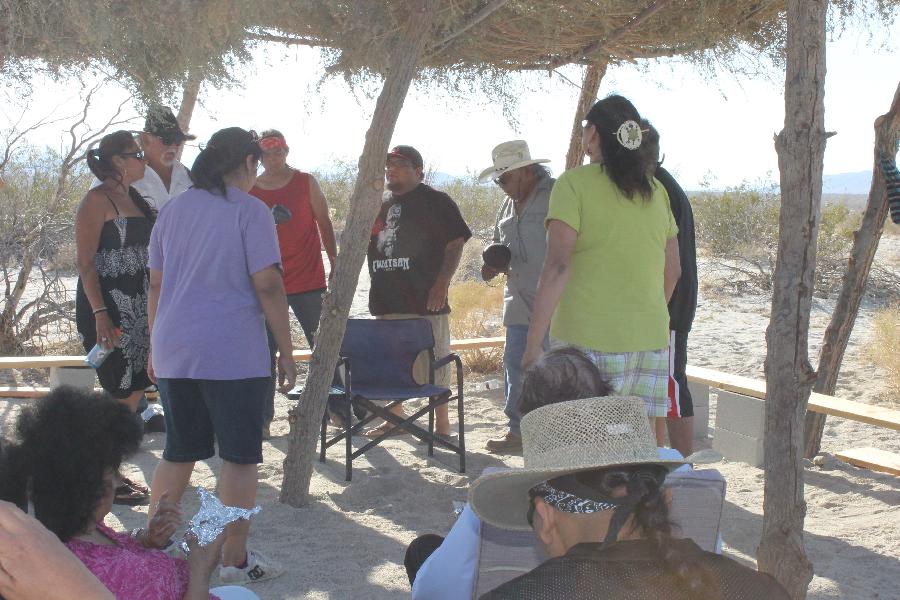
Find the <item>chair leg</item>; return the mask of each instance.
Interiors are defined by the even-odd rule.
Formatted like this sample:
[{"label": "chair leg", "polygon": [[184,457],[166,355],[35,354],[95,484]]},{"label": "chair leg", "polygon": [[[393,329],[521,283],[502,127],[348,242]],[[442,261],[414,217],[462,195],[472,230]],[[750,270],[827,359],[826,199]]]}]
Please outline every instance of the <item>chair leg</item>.
[{"label": "chair leg", "polygon": [[434,432],[435,416],[433,402],[434,404],[434,398],[430,396],[429,401],[430,408],[429,413],[429,432],[430,436],[428,442],[428,448],[427,452],[428,456],[433,456],[434,445],[433,440]]},{"label": "chair leg", "polygon": [[327,421],[328,417],[328,410],[326,406],[321,425],[320,440],[320,454],[319,458],[320,462],[325,462],[326,452]]},{"label": "chair leg", "polygon": [[466,455],[465,451],[464,428],[464,408],[463,391],[460,385],[458,388],[458,396],[457,400],[458,412],[459,441],[460,455],[460,473],[465,473],[465,459]]},{"label": "chair leg", "polygon": [[351,432],[352,426],[352,401],[348,396],[345,405],[345,413],[344,417],[345,423],[345,445],[346,451],[345,455],[346,471],[346,481],[351,481],[352,475],[352,436]]}]

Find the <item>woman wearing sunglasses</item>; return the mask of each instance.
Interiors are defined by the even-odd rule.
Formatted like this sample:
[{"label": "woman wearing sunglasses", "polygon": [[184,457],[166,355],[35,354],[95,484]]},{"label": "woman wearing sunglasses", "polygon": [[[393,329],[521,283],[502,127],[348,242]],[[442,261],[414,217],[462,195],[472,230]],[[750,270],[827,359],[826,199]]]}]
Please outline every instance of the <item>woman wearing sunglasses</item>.
[{"label": "woman wearing sunglasses", "polygon": [[[88,151],[86,159],[90,170],[102,182],[87,193],[78,208],[75,221],[78,279],[76,302],[76,324],[86,352],[96,344],[112,351],[96,369],[100,385],[115,398],[135,411],[143,391],[149,384],[147,369],[149,338],[147,318],[148,273],[147,264],[150,233],[156,217],[155,210],[131,185],[143,177],[145,168],[143,154],[129,131],[117,131],[102,137],[98,147]],[[147,502],[147,489],[126,480],[117,490],[116,501],[123,504],[142,504]]]}]

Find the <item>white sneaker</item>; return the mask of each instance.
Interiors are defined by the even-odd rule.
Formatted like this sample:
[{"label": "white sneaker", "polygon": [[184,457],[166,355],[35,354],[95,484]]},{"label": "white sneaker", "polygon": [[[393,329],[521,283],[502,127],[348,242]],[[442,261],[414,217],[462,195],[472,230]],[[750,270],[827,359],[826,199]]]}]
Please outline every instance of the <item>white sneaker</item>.
[{"label": "white sneaker", "polygon": [[243,568],[222,565],[219,569],[219,578],[222,583],[233,584],[246,584],[274,578],[283,574],[284,570],[281,565],[257,551],[247,549],[247,565]]}]

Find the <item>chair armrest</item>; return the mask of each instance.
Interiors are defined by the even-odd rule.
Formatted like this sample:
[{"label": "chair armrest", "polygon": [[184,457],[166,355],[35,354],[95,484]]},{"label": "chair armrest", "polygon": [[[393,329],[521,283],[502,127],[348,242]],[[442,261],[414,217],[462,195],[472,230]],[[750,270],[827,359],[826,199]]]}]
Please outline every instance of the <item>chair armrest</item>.
[{"label": "chair armrest", "polygon": [[452,353],[438,360],[432,362],[432,367],[436,370],[452,362],[456,362],[458,368],[462,369],[462,364],[461,359],[456,353]]}]

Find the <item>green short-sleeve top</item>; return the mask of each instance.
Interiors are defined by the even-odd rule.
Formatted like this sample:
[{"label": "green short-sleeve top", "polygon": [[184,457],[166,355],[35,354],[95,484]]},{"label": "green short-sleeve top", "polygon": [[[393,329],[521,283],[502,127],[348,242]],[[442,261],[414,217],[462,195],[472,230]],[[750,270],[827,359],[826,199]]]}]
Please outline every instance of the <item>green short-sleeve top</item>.
[{"label": "green short-sleeve top", "polygon": [[631,199],[627,198],[610,178],[601,164],[590,164],[567,171],[556,181],[551,194],[546,224],[555,219],[566,223],[578,233],[570,267],[570,277],[551,321],[551,336],[564,342],[604,352],[620,353],[664,349],[668,346],[668,313],[664,290],[665,248],[668,240],[676,236],[678,232],[664,187],[652,178],[653,192],[649,201],[638,195]]}]

